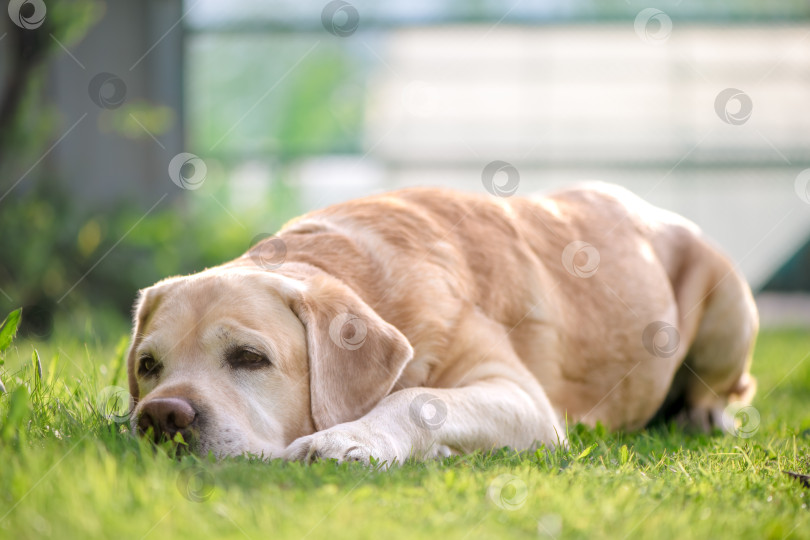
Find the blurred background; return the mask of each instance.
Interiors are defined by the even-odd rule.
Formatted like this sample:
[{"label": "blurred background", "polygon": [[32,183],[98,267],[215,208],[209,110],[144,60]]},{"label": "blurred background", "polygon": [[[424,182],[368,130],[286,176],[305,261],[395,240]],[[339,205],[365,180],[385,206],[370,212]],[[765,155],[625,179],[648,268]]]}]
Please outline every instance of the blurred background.
[{"label": "blurred background", "polygon": [[55,330],[117,337],[128,329],[129,310],[138,289],[172,274],[193,272],[240,255],[258,235],[274,233],[289,217],[339,201],[404,186],[438,185],[487,194],[481,172],[490,161],[505,161],[519,172],[518,196],[593,178],[618,183],[650,201],[690,217],[729,253],[752,283],[766,325],[810,325],[810,4],[805,0],[644,0],[377,1],[209,0],[72,1],[12,0],[0,18],[0,315],[24,305],[24,332],[34,338],[48,338]]}]

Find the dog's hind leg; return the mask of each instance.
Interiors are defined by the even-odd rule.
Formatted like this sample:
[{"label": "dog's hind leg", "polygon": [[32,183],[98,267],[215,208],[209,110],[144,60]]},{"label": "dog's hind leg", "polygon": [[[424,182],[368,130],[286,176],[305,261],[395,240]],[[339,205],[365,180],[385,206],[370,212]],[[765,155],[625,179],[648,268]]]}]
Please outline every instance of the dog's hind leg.
[{"label": "dog's hind leg", "polygon": [[705,254],[711,267],[708,289],[700,298],[688,298],[691,294],[684,295],[679,301],[682,317],[697,313],[699,320],[695,335],[683,364],[676,374],[668,402],[672,408],[679,409],[674,416],[677,420],[704,431],[719,427],[736,434],[733,416],[735,411],[726,410],[730,403],[737,403],[741,406],[748,404],[756,391],[756,382],[749,372],[758,326],[758,314],[750,289],[744,279],[727,260],[714,252]]}]

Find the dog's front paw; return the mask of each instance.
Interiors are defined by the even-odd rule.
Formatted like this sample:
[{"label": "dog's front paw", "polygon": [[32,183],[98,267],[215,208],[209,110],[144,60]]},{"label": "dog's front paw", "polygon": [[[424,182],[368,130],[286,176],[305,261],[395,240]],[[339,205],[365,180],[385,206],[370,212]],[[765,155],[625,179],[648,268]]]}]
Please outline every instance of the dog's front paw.
[{"label": "dog's front paw", "polygon": [[361,428],[348,424],[344,424],[297,439],[286,448],[283,458],[288,460],[312,462],[321,459],[334,459],[340,462],[360,462],[367,465],[371,465],[372,461],[389,467],[396,462],[400,463],[408,456],[400,456],[389,437],[379,434],[372,434]]}]

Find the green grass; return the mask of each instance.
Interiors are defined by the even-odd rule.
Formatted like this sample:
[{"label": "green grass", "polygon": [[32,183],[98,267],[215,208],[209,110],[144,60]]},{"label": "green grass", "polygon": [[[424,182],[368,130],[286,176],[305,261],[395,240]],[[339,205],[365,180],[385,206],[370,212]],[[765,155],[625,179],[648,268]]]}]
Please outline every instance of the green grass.
[{"label": "green grass", "polygon": [[[358,465],[265,463],[238,458],[219,462],[187,456],[178,461],[169,457],[167,448],[156,448],[127,436],[124,426],[105,417],[99,409],[99,392],[109,386],[126,386],[123,358],[125,344],[82,343],[73,338],[35,344],[18,341],[6,354],[0,376],[9,392],[0,398],[0,538],[296,538],[563,538],[810,538],[809,491],[782,471],[810,472],[810,332],[780,331],[761,335],[753,370],[760,383],[754,405],[762,417],[753,437],[687,435],[670,426],[630,434],[606,433],[600,429],[570,428],[571,450],[517,455],[507,450],[424,464],[409,464],[387,472],[367,470]],[[35,345],[40,355],[42,377],[31,357]]]}]

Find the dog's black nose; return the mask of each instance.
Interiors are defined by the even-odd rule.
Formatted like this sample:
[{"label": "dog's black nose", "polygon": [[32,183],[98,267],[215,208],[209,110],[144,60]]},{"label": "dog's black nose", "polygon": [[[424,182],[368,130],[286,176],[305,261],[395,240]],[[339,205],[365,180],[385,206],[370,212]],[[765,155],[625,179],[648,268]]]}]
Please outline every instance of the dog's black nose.
[{"label": "dog's black nose", "polygon": [[137,424],[139,432],[143,435],[151,426],[156,440],[164,436],[171,440],[179,431],[183,436],[184,440],[189,441],[190,427],[198,414],[189,402],[181,398],[168,397],[170,398],[154,398],[144,404],[139,415]]}]

